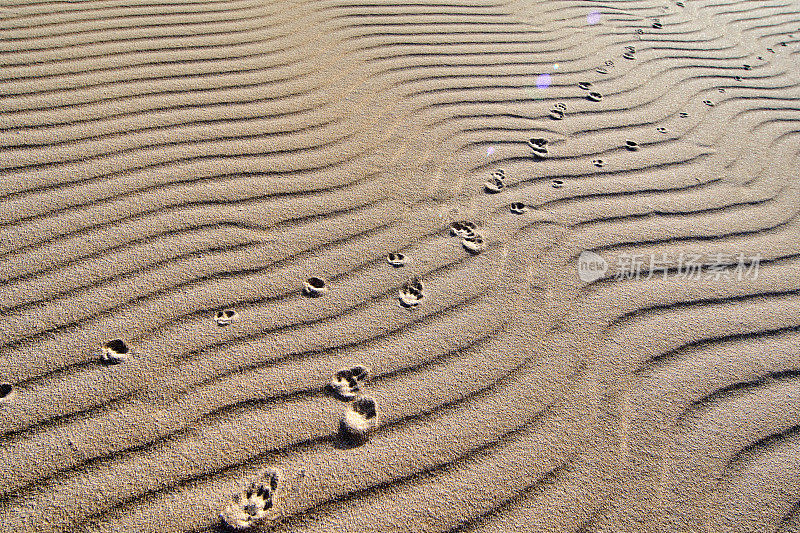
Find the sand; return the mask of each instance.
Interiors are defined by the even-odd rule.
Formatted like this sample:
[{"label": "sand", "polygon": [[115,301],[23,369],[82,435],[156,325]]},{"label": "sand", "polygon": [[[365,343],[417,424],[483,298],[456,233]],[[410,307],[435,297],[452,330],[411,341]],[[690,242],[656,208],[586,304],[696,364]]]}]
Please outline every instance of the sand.
[{"label": "sand", "polygon": [[[237,493],[261,506],[254,532],[800,532],[800,48],[800,4],[797,0],[463,1],[388,2],[212,0],[8,1],[0,9],[0,383],[0,532],[223,532],[222,513]],[[280,472],[278,488],[258,484],[265,471]]]}]

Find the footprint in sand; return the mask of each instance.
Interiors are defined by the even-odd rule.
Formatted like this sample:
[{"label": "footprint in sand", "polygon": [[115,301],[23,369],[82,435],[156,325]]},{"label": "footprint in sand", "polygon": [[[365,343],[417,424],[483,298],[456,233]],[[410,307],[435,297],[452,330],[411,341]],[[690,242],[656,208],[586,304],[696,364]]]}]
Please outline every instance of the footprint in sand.
[{"label": "footprint in sand", "polygon": [[601,159],[594,159],[592,162],[593,165],[599,168],[602,168],[604,165],[604,161]]},{"label": "footprint in sand", "polygon": [[450,232],[452,236],[463,238],[473,235],[477,227],[473,222],[465,221],[456,221],[450,224]]},{"label": "footprint in sand", "polygon": [[704,100],[703,103],[708,106],[710,107],[714,107],[715,105],[712,101],[708,100]]},{"label": "footprint in sand", "polygon": [[519,215],[524,214],[527,210],[527,208],[525,204],[521,202],[512,202],[510,205],[510,209],[511,213]]},{"label": "footprint in sand", "polygon": [[563,119],[565,113],[567,108],[565,104],[561,103],[556,103],[549,113],[550,118],[554,120],[559,120]]},{"label": "footprint in sand", "polygon": [[665,134],[667,133],[667,129],[664,127],[657,127],[656,130],[657,131],[660,133]]},{"label": "footprint in sand", "polygon": [[366,441],[371,431],[376,427],[378,418],[377,405],[375,400],[372,397],[364,396],[357,399],[348,406],[340,422],[340,430],[342,434],[350,440],[358,443],[362,443]]},{"label": "footprint in sand", "polygon": [[657,29],[662,29],[662,25],[661,22],[657,21],[656,21],[652,23],[652,28]]},{"label": "footprint in sand", "polygon": [[398,292],[398,297],[400,302],[403,307],[409,308],[417,306],[421,302],[424,297],[424,284],[419,278],[415,276],[401,286]]},{"label": "footprint in sand", "polygon": [[587,98],[589,100],[594,102],[598,102],[602,100],[602,94],[598,92],[594,91],[588,93]]},{"label": "footprint in sand", "polygon": [[561,188],[564,186],[564,181],[560,179],[555,179],[551,180],[551,186],[556,189]]},{"label": "footprint in sand", "polygon": [[604,67],[599,67],[595,69],[596,71],[597,72],[601,74],[608,74],[608,69]]},{"label": "footprint in sand", "polygon": [[679,114],[680,118],[686,118],[690,115],[686,112],[680,112]]},{"label": "footprint in sand", "polygon": [[367,378],[369,374],[369,369],[359,365],[352,368],[339,370],[333,377],[330,383],[331,388],[335,395],[342,400],[349,401],[355,398],[361,392],[361,386]]},{"label": "footprint in sand", "polygon": [[625,145],[626,149],[630,151],[636,151],[640,148],[637,142],[630,140],[626,140]]},{"label": "footprint in sand", "polygon": [[305,280],[302,292],[304,296],[311,297],[319,297],[325,294],[328,289],[324,280],[318,277],[312,277]]},{"label": "footprint in sand", "polygon": [[579,82],[578,85],[580,89],[584,90],[588,90],[591,88],[592,84],[589,82]]},{"label": "footprint in sand", "polygon": [[462,238],[462,246],[469,252],[473,254],[478,254],[485,250],[486,244],[482,236],[478,233],[475,233],[471,236]]},{"label": "footprint in sand", "polygon": [[407,259],[405,255],[401,253],[396,252],[394,253],[389,253],[387,256],[387,260],[388,264],[396,268],[404,266],[407,262]]},{"label": "footprint in sand", "polygon": [[130,355],[130,349],[124,341],[120,339],[114,339],[105,343],[102,348],[101,361],[106,364],[115,364],[120,363],[128,359]]},{"label": "footprint in sand", "polygon": [[227,310],[217,311],[214,319],[218,326],[223,327],[229,325],[233,322],[239,319],[239,315],[235,310],[229,309],[225,309]]},{"label": "footprint in sand", "polygon": [[268,468],[243,491],[232,496],[232,501],[220,514],[221,519],[231,528],[235,530],[246,530],[264,521],[272,521],[280,516],[281,512],[277,497],[277,493],[282,481],[282,473],[276,469]]},{"label": "footprint in sand", "polygon": [[742,68],[745,70],[750,71],[752,67],[748,64],[744,64]]},{"label": "footprint in sand", "polygon": [[539,158],[543,158],[547,156],[548,152],[547,147],[548,142],[547,139],[541,138],[530,138],[527,143],[528,145],[534,153],[535,156]]},{"label": "footprint in sand", "polygon": [[623,53],[622,57],[627,60],[635,60],[635,54],[631,52],[626,52],[624,53]]},{"label": "footprint in sand", "polygon": [[498,193],[505,188],[505,176],[503,172],[494,171],[496,172],[492,172],[490,179],[484,182],[484,187],[487,192],[493,194]]},{"label": "footprint in sand", "polygon": [[0,403],[6,403],[10,402],[13,398],[15,394],[15,392],[12,384],[7,382],[2,382],[0,385]]}]

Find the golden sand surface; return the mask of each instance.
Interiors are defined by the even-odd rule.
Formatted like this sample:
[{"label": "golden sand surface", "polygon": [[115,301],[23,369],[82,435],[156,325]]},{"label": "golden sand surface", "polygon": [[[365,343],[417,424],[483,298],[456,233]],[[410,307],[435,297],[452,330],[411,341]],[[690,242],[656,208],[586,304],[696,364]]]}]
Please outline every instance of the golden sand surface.
[{"label": "golden sand surface", "polygon": [[800,0],[278,0],[6,0],[0,3],[0,383],[0,531],[122,533],[223,532],[222,512],[237,517],[230,495],[244,491],[240,505],[263,506],[252,531],[339,533],[800,532]]}]

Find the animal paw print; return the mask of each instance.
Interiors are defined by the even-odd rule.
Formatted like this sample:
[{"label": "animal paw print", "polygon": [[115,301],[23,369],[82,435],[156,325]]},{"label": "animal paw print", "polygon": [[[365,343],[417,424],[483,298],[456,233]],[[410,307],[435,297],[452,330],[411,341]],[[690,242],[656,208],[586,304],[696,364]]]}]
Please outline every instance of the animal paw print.
[{"label": "animal paw print", "polygon": [[510,209],[511,213],[519,215],[524,214],[527,210],[527,208],[525,204],[521,202],[514,202],[510,204]]},{"label": "animal paw print", "polygon": [[480,234],[476,232],[472,235],[467,237],[463,237],[461,242],[463,247],[469,252],[473,254],[478,254],[485,250],[486,244],[483,238]]},{"label": "animal paw print", "polygon": [[493,194],[498,193],[505,188],[505,175],[503,170],[499,168],[499,170],[492,172],[489,180],[484,183],[484,187],[487,192]]},{"label": "animal paw print", "polygon": [[549,113],[550,118],[554,120],[562,120],[567,109],[565,104],[561,103],[556,103]]},{"label": "animal paw print", "polygon": [[528,145],[534,153],[535,157],[543,158],[548,154],[547,146],[548,142],[547,139],[541,138],[532,138],[528,140]]},{"label": "animal paw print", "polygon": [[679,114],[680,118],[686,118],[690,115],[686,112],[680,112]]},{"label": "animal paw print", "polygon": [[623,58],[627,59],[628,60],[634,60],[635,58],[635,51],[636,53],[635,47],[631,46],[624,47],[626,51],[623,54]]},{"label": "animal paw print", "polygon": [[556,189],[561,188],[564,186],[564,181],[560,179],[555,179],[551,180],[551,186]]},{"label": "animal paw print", "polygon": [[235,310],[229,309],[218,311],[214,315],[214,320],[218,326],[222,327],[230,325],[234,321],[238,320],[239,316]]},{"label": "animal paw print", "polygon": [[742,68],[747,71],[751,70],[753,68],[748,64],[744,64]]},{"label": "animal paw print", "polygon": [[582,82],[579,82],[578,85],[580,89],[589,91],[592,85],[590,82],[584,82],[586,81]]},{"label": "animal paw print", "polygon": [[630,140],[626,140],[625,145],[626,149],[630,151],[637,151],[639,150],[639,146],[637,142]]},{"label": "animal paw print", "polygon": [[727,91],[723,88],[719,88],[718,91],[720,93],[724,93]]},{"label": "animal paw print", "polygon": [[664,127],[657,127],[656,130],[660,133],[665,134],[667,133],[667,129]]},{"label": "animal paw print", "polygon": [[128,359],[130,355],[131,351],[130,349],[124,341],[120,339],[114,339],[105,343],[102,348],[101,361],[106,364],[118,364]]},{"label": "animal paw print", "polygon": [[596,68],[596,72],[603,74],[608,74],[610,69],[614,67],[614,63],[613,60],[608,60],[604,62],[603,66]]},{"label": "animal paw print", "polygon": [[662,23],[658,20],[656,18],[652,24],[652,28],[657,29],[662,29]]},{"label": "animal paw print", "polygon": [[424,286],[421,280],[415,276],[402,285],[398,293],[400,302],[402,306],[407,308],[416,307],[421,302],[424,297]]},{"label": "animal paw print", "polygon": [[0,403],[6,403],[10,402],[13,398],[15,394],[14,388],[12,384],[7,382],[2,382],[0,385]]},{"label": "animal paw print", "polygon": [[457,237],[462,238],[471,236],[474,234],[477,227],[473,222],[465,221],[456,221],[450,224],[450,231],[451,235]]},{"label": "animal paw print", "polygon": [[273,520],[280,515],[276,494],[282,480],[282,473],[276,469],[268,468],[243,491],[232,496],[232,501],[220,514],[223,521],[231,528],[237,530],[244,530],[252,527],[265,520]]},{"label": "animal paw print", "polygon": [[328,289],[324,280],[318,277],[310,277],[304,282],[303,291],[302,291],[304,296],[315,298],[319,297],[327,293]]},{"label": "animal paw print", "polygon": [[594,91],[588,93],[587,98],[589,100],[594,102],[598,102],[602,100],[602,94],[598,92]]},{"label": "animal paw print", "polygon": [[369,370],[365,367],[359,365],[349,369],[342,369],[336,372],[330,383],[331,389],[337,397],[345,401],[349,401],[357,397],[361,390],[361,386],[366,380],[369,374]]},{"label": "animal paw print", "polygon": [[676,5],[679,7],[683,7],[681,8],[685,7],[685,4],[684,3],[679,1],[680,2],[676,2]]},{"label": "animal paw print", "polygon": [[366,441],[370,433],[377,425],[378,416],[377,403],[372,397],[364,396],[357,399],[348,406],[340,422],[340,431],[347,439],[357,443],[362,443]]},{"label": "animal paw print", "polygon": [[708,100],[704,100],[703,103],[708,106],[710,107],[714,107],[715,105],[712,101]]},{"label": "animal paw print", "polygon": [[604,161],[601,159],[594,159],[592,162],[592,163],[595,167],[602,168],[604,165]]},{"label": "animal paw print", "polygon": [[401,253],[396,252],[394,253],[389,253],[387,256],[387,262],[392,266],[397,268],[403,266],[407,263],[407,259],[405,255]]}]

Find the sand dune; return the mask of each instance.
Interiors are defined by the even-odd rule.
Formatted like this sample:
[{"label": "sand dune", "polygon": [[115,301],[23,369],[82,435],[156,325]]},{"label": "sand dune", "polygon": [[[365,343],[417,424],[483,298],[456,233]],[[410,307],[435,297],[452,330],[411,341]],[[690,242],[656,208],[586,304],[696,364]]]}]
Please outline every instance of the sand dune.
[{"label": "sand dune", "polygon": [[[11,532],[223,532],[220,512],[243,490],[268,467],[281,473],[278,488],[261,484],[256,500],[272,515],[253,529],[290,532],[531,532],[800,531],[800,369],[800,157],[800,2],[673,0],[488,2],[473,0],[419,2],[118,0],[4,2],[0,12],[0,383],[0,453],[0,530]],[[356,388],[375,400],[376,413],[350,412],[345,435],[339,426],[351,399],[328,390],[334,373],[360,364],[371,372]],[[101,363],[101,346],[116,338],[129,350],[113,364]],[[606,263],[586,278],[586,251]],[[325,282],[325,293],[302,290],[312,276]],[[236,311],[229,326],[214,323],[217,312]],[[701,270],[687,276],[688,258]]]}]

